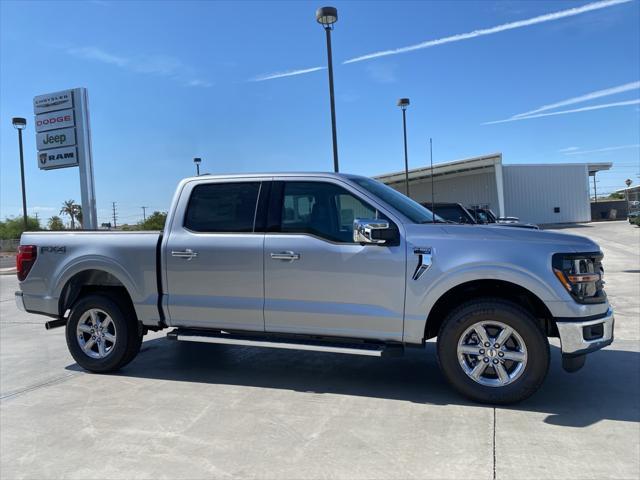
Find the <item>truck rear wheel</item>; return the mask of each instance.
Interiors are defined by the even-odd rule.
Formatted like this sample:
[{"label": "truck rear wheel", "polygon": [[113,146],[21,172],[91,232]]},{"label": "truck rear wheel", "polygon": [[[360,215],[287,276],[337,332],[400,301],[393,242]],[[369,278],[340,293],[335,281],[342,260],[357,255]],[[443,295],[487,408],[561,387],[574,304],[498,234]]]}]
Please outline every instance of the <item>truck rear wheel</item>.
[{"label": "truck rear wheel", "polygon": [[444,321],[438,334],[437,347],[439,365],[444,375],[452,386],[462,394],[479,403],[506,404],[522,401],[538,390],[545,378],[549,367],[549,347],[547,339],[533,316],[523,308],[513,303],[499,299],[472,300],[453,310]]},{"label": "truck rear wheel", "polygon": [[135,315],[125,303],[114,297],[95,294],[81,298],[73,307],[66,326],[66,338],[69,351],[76,362],[85,369],[97,373],[103,373],[118,370],[130,362],[139,352],[143,334],[139,331]]}]

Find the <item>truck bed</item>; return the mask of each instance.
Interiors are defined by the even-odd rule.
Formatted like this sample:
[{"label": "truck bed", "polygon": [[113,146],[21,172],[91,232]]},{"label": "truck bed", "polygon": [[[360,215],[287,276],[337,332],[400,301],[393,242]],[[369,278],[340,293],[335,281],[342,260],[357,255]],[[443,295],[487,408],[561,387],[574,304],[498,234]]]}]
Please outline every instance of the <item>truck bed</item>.
[{"label": "truck bed", "polygon": [[[72,280],[82,278],[82,284],[86,286],[95,280],[93,270],[107,273],[109,284],[124,286],[129,293],[138,317],[144,324],[157,325],[161,320],[162,315],[159,309],[158,255],[161,232],[157,231],[66,231],[64,232],[25,232],[21,238],[21,245],[35,245],[37,249],[37,256],[28,276],[21,284],[22,300],[27,311],[57,317],[63,314],[59,308],[59,301],[71,284]],[[105,273],[101,273],[100,281],[104,281]]]}]

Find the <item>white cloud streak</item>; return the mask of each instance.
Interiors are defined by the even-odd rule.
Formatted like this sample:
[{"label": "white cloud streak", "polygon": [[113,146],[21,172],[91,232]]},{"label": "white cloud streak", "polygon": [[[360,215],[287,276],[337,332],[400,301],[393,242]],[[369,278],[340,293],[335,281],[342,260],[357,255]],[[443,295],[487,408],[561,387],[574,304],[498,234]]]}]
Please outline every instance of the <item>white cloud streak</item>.
[{"label": "white cloud streak", "polygon": [[533,115],[545,111],[552,110],[557,108],[575,104],[603,97],[634,90],[640,89],[640,81],[636,81],[625,84],[593,92],[583,95],[540,107],[534,110],[514,115],[514,117],[523,117]]},{"label": "white cloud streak", "polygon": [[503,24],[492,27],[454,35],[437,39],[425,41],[420,43],[404,47],[380,51],[352,58],[343,62],[343,64],[348,64],[393,55],[401,54],[454,42],[461,41],[534,25],[557,20],[630,2],[634,0],[604,0],[587,4],[582,6],[547,14],[542,15],[523,20]]},{"label": "white cloud streak", "polygon": [[250,80],[250,81],[257,82],[287,77],[300,75],[326,69],[326,67],[319,66],[321,67],[313,67],[304,69],[292,70],[288,71],[271,73],[267,74],[260,75]]},{"label": "white cloud streak", "polygon": [[129,63],[129,59],[109,53],[96,47],[88,46],[90,47],[69,48],[66,52],[74,56],[88,60],[92,60],[113,65],[120,67],[126,67]]},{"label": "white cloud streak", "polygon": [[633,100],[625,101],[589,106],[580,108],[561,111],[537,114],[524,117],[513,117],[506,119],[493,121],[482,123],[482,125],[487,125],[519,121],[550,116],[562,115],[609,108],[620,107],[640,104],[640,99]]},{"label": "white cloud streak", "polygon": [[573,146],[565,148],[559,150],[558,152],[563,153],[569,152],[577,150],[579,150],[579,147]]},{"label": "white cloud streak", "polygon": [[156,75],[171,78],[182,83],[183,85],[191,87],[210,87],[214,84],[208,81],[195,76],[196,72],[195,69],[183,63],[177,58],[165,55],[153,55],[130,57],[126,57],[114,54],[94,46],[89,46],[85,47],[66,48],[66,52],[71,55],[86,60],[95,61],[119,67],[139,74]]},{"label": "white cloud streak", "polygon": [[624,145],[608,147],[590,150],[580,150],[565,152],[565,155],[576,155],[596,153],[613,151],[620,150],[640,148],[640,144],[631,144],[629,145]]}]

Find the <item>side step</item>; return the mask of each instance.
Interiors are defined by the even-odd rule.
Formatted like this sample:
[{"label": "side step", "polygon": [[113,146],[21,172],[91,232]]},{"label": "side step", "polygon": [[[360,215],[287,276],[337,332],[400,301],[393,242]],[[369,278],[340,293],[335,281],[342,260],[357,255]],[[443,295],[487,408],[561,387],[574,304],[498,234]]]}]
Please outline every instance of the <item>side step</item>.
[{"label": "side step", "polygon": [[377,357],[398,356],[402,355],[404,350],[402,345],[370,342],[344,341],[338,339],[334,341],[317,339],[306,337],[297,338],[293,336],[281,337],[267,334],[263,335],[240,334],[214,331],[183,329],[179,328],[167,333],[167,338],[172,340],[207,343],[251,346],[269,348],[301,350],[360,355]]}]

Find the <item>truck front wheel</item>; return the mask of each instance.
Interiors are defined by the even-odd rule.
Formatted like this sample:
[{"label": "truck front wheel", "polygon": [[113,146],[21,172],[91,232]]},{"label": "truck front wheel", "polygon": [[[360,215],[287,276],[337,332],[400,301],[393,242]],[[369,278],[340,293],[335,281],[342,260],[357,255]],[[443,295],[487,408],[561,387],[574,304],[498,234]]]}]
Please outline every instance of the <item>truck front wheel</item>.
[{"label": "truck front wheel", "polygon": [[142,340],[142,335],[138,328],[137,321],[134,314],[127,308],[126,303],[117,298],[105,295],[89,295],[80,299],[73,307],[66,326],[66,338],[69,351],[76,362],[85,369],[93,372],[100,373],[115,371],[129,363],[138,354]]},{"label": "truck front wheel", "polygon": [[531,395],[541,386],[547,373],[549,364],[549,347],[547,339],[533,316],[519,305],[499,299],[472,300],[453,310],[445,319],[438,334],[437,347],[439,365],[445,377],[459,392],[477,402],[497,404],[508,404],[523,400]]}]

